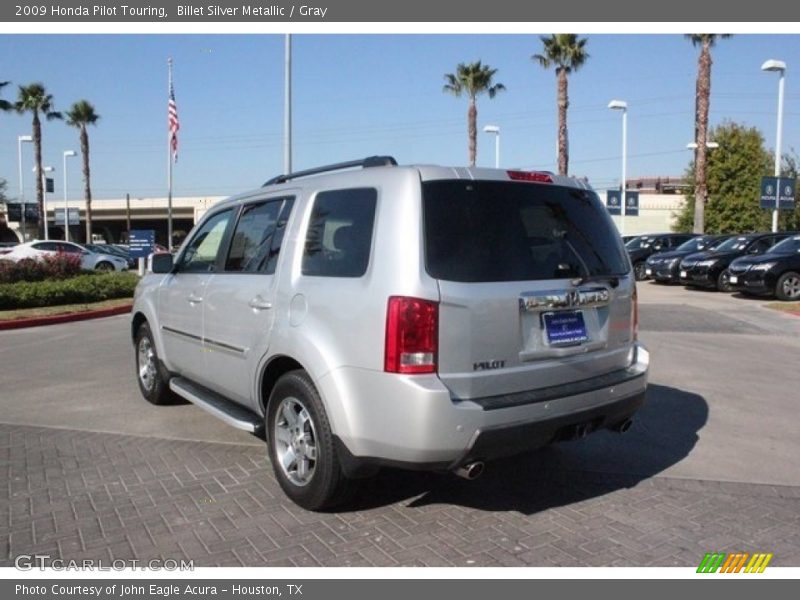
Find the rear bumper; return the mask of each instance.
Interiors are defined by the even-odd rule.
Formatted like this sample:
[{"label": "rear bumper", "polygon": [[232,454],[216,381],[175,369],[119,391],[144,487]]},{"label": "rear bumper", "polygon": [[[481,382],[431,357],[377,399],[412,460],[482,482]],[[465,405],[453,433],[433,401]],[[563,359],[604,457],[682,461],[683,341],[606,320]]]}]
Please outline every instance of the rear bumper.
[{"label": "rear bumper", "polygon": [[[633,363],[622,371],[593,379],[515,395],[514,402],[498,406],[496,398],[455,401],[438,377],[402,376],[347,369],[338,370],[324,377],[319,383],[320,391],[331,414],[340,454],[348,471],[357,472],[361,466],[379,464],[431,470],[453,469],[471,460],[485,460],[535,449],[564,436],[578,425],[586,427],[589,431],[612,427],[630,418],[644,402],[650,355],[643,346],[636,344]],[[371,389],[375,392],[366,397],[356,396],[361,391]]]}]

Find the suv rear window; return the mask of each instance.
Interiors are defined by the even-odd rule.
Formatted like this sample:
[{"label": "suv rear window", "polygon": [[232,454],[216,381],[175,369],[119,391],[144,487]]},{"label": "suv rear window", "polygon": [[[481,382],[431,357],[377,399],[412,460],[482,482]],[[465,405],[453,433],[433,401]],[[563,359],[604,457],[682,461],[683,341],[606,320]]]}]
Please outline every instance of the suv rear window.
[{"label": "suv rear window", "polygon": [[628,260],[618,234],[604,207],[594,192],[566,187],[512,182],[446,180],[423,183],[423,201],[426,268],[431,276],[438,279],[463,282],[517,281],[612,275],[624,275],[628,270]]}]

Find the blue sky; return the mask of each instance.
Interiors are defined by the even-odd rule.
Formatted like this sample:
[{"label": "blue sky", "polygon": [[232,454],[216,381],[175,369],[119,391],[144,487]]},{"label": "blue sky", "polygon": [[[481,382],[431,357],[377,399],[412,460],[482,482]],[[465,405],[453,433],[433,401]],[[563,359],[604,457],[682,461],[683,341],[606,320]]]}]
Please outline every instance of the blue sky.
[{"label": "blue sky", "polygon": [[[93,102],[102,119],[91,131],[93,195],[96,199],[166,195],[166,148],[167,56],[174,59],[176,96],[181,123],[179,164],[175,167],[174,192],[176,196],[226,195],[253,188],[282,170],[283,85],[283,36],[279,35],[0,35],[1,79],[13,82],[2,91],[7,101],[16,98],[16,85],[42,81],[62,111],[79,98]],[[498,69],[496,79],[508,88],[494,99],[479,98],[479,125],[500,125],[502,166],[555,169],[556,111],[554,74],[533,63],[529,56],[542,50],[538,35],[295,35],[294,40],[294,165],[296,169],[375,154],[392,154],[402,163],[466,164],[467,160],[466,101],[442,93],[443,77],[460,63],[479,59]],[[605,108],[612,98],[624,99],[629,105],[628,177],[682,174],[692,154],[684,148],[692,139],[697,50],[681,35],[627,35],[590,34],[587,49],[591,56],[585,67],[570,77],[570,122],[571,174],[587,176],[598,190],[618,184],[621,167],[621,115]],[[771,148],[776,135],[777,75],[759,71],[763,60],[777,58],[788,62],[783,147],[800,149],[800,61],[794,71],[794,57],[800,56],[800,35],[737,35],[719,43],[714,52],[711,112],[712,125],[728,119],[759,127]],[[31,117],[0,113],[0,178],[7,179],[10,196],[18,192],[17,135],[29,133]],[[56,199],[63,198],[62,151],[79,148],[77,131],[57,121],[44,124],[44,163],[56,167]],[[478,165],[494,165],[494,138],[481,132],[478,141]],[[79,159],[69,159],[69,198],[83,197]],[[32,147],[23,149],[27,197],[32,198]]]}]

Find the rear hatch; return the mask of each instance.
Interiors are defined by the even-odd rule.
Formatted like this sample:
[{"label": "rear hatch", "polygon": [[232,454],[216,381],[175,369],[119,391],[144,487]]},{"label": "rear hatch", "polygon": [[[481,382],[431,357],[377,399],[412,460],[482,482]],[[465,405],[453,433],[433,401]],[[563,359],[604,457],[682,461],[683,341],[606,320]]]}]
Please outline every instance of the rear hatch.
[{"label": "rear hatch", "polygon": [[625,249],[605,208],[592,190],[545,183],[487,180],[458,180],[423,181],[425,260],[427,273],[437,280],[440,294],[438,375],[456,399],[469,399],[517,393],[589,379],[628,367],[633,336],[633,296],[635,290]]}]

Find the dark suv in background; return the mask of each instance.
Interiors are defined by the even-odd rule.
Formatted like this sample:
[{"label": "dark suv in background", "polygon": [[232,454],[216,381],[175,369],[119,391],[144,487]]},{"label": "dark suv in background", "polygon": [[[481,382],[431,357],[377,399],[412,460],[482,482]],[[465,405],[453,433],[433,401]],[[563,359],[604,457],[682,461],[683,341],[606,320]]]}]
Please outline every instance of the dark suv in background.
[{"label": "dark suv in background", "polygon": [[692,254],[683,259],[680,265],[680,282],[688,286],[711,288],[726,292],[734,291],[731,285],[729,267],[734,260],[740,257],[750,255],[763,255],[775,244],[789,236],[789,233],[753,233],[733,236],[709,251]]},{"label": "dark suv in background", "polygon": [[768,252],[762,255],[754,256],[744,256],[733,261],[728,269],[730,274],[729,283],[734,290],[753,295],[775,295],[778,299],[786,301],[800,300],[800,235],[793,235],[770,248]]},{"label": "dark suv in background", "polygon": [[691,254],[712,249],[730,237],[729,235],[700,235],[685,242],[673,250],[653,254],[646,261],[646,276],[660,283],[674,283],[679,281],[679,273],[681,260]]},{"label": "dark suv in background", "polygon": [[635,280],[640,281],[647,278],[646,269],[646,260],[654,253],[676,249],[682,244],[696,236],[696,234],[677,233],[646,234],[635,238],[626,244],[626,248],[630,257],[634,270]]}]

